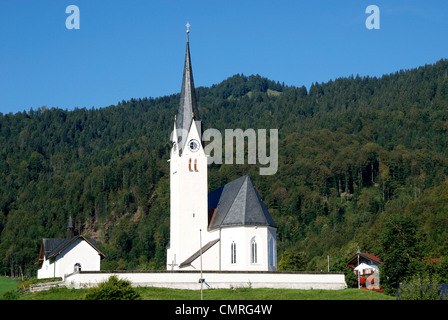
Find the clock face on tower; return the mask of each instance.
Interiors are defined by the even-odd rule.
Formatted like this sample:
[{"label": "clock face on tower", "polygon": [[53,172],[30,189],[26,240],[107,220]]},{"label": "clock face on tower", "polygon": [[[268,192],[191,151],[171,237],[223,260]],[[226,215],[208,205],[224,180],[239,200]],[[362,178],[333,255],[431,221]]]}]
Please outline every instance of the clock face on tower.
[{"label": "clock face on tower", "polygon": [[198,150],[200,145],[198,141],[194,139],[193,139],[188,142],[188,146],[190,150],[190,151],[195,152]]}]

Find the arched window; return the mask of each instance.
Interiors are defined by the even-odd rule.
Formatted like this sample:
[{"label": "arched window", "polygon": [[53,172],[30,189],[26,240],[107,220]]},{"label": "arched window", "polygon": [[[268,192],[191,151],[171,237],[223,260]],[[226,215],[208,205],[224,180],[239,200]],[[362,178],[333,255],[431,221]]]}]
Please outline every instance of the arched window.
[{"label": "arched window", "polygon": [[256,264],[257,262],[257,258],[258,252],[257,247],[257,243],[255,239],[256,238],[252,238],[251,243],[251,262],[252,264]]},{"label": "arched window", "polygon": [[191,164],[192,164],[192,160],[190,157],[189,162],[189,171],[192,171]]},{"label": "arched window", "polygon": [[195,159],[194,162],[194,171],[198,172],[196,171],[198,171],[197,168],[197,159]]},{"label": "arched window", "polygon": [[236,245],[234,241],[231,244],[231,264],[235,264],[236,262]]},{"label": "arched window", "polygon": [[80,263],[76,263],[74,266],[74,272],[78,272],[81,271],[81,267]]}]

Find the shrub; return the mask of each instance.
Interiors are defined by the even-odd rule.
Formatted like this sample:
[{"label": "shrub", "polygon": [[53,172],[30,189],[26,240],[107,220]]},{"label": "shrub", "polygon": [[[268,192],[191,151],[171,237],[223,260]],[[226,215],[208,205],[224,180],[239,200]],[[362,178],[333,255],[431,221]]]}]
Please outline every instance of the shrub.
[{"label": "shrub", "polygon": [[6,291],[1,297],[0,295],[0,300],[16,300],[18,299],[20,295],[18,291],[16,290]]},{"label": "shrub", "polygon": [[122,279],[118,279],[116,275],[110,277],[107,281],[101,283],[96,287],[89,289],[85,295],[83,300],[137,300],[141,298],[140,295],[135,288],[132,287],[130,281]]},{"label": "shrub", "polygon": [[400,286],[398,294],[398,300],[442,300],[441,287],[438,283],[437,279],[426,276],[421,277],[420,275],[416,275],[408,281],[404,281]]},{"label": "shrub", "polygon": [[278,270],[281,271],[304,271],[307,261],[304,253],[293,250],[289,250],[291,251],[285,251],[282,256],[279,263],[278,264]]}]

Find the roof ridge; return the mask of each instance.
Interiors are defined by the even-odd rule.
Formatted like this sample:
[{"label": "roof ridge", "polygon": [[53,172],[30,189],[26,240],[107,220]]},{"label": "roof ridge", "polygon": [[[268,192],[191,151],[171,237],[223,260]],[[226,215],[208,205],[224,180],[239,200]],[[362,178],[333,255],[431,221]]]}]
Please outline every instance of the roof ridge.
[{"label": "roof ridge", "polygon": [[48,253],[48,257],[50,258],[58,255],[76,240],[80,238],[81,238],[85,241],[91,246],[100,254],[104,256],[105,256],[92,242],[83,235],[79,234],[69,239],[61,239],[64,241],[62,241],[54,248]]}]

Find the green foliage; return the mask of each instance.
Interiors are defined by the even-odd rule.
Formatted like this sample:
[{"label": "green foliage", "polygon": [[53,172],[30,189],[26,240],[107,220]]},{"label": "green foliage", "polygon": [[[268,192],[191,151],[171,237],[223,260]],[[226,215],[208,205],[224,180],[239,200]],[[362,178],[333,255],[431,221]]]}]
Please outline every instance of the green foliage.
[{"label": "green foliage", "polygon": [[357,277],[355,273],[351,268],[347,266],[346,261],[350,258],[346,257],[344,257],[339,259],[331,265],[330,271],[335,272],[343,272],[345,275],[345,281],[348,288],[358,288],[358,281]]},{"label": "green foliage", "polygon": [[400,286],[399,293],[399,300],[442,300],[441,288],[437,277],[427,275],[423,276],[417,275],[414,276],[408,281],[405,280]]},{"label": "green foliage", "polygon": [[386,222],[381,238],[382,247],[381,256],[383,263],[381,273],[383,279],[382,283],[386,286],[387,291],[390,292],[394,290],[402,280],[407,278],[412,270],[414,265],[418,263],[421,259],[420,249],[416,235],[416,225],[410,218],[400,215],[392,215]]},{"label": "green foliage", "polygon": [[2,294],[4,295],[0,295],[0,300],[18,300],[20,296],[20,293],[16,290],[11,290],[6,292]]},{"label": "green foliage", "polygon": [[282,255],[280,260],[278,264],[278,270],[281,271],[304,271],[307,263],[305,254],[301,252],[298,252],[294,250],[288,250],[290,251],[285,251]]},{"label": "green foliage", "polygon": [[126,280],[122,279],[118,279],[118,277],[114,275],[109,277],[107,281],[99,283],[97,287],[93,287],[87,291],[84,297],[85,300],[136,300],[140,299],[140,295],[135,288],[132,287],[130,282]]}]

